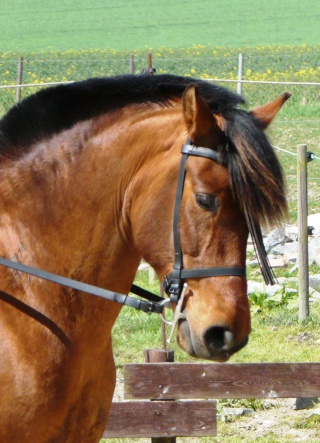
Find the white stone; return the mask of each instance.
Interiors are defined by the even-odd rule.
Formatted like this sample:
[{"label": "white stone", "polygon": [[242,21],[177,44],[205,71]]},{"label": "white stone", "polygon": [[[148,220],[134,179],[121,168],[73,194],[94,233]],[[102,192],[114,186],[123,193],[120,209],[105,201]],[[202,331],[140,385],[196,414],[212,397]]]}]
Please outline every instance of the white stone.
[{"label": "white stone", "polygon": [[307,221],[308,226],[313,226],[315,230],[314,229],[314,234],[320,234],[320,213],[315,213],[317,214],[312,214],[308,216]]},{"label": "white stone", "polygon": [[317,275],[310,276],[309,279],[309,286],[316,291],[320,291],[320,274],[315,274]]},{"label": "white stone", "polygon": [[276,245],[283,244],[285,240],[285,227],[283,226],[270,232],[269,234],[264,241],[265,248],[268,254]]},{"label": "white stone", "polygon": [[251,415],[255,412],[251,409],[247,408],[238,408],[224,407],[222,410],[223,415],[226,416],[240,416],[247,415]]}]

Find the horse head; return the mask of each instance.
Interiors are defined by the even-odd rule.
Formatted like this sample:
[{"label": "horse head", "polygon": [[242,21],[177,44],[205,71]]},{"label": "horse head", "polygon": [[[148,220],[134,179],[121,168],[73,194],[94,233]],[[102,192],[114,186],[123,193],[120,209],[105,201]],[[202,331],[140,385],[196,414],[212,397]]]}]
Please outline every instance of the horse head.
[{"label": "horse head", "polygon": [[[256,226],[277,223],[286,212],[286,206],[281,168],[270,144],[263,131],[270,123],[282,105],[290,95],[284,94],[274,101],[251,112],[247,112],[236,109],[225,109],[223,113],[214,112],[200,95],[198,85],[192,84],[185,89],[182,100],[182,134],[191,146],[200,147],[209,155],[188,155],[183,168],[183,187],[177,209],[176,185],[177,165],[181,158],[180,147],[165,163],[157,167],[157,179],[146,184],[149,201],[135,209],[136,216],[142,224],[136,231],[136,240],[144,257],[156,270],[161,280],[176,268],[177,255],[180,255],[180,267],[187,273],[191,269],[195,272],[182,280],[187,284],[178,325],[177,339],[180,347],[192,356],[219,361],[224,361],[247,344],[251,326],[245,273],[246,259],[246,250],[250,221]],[[210,269],[225,269],[232,270],[216,275]],[[199,268],[209,270],[208,277],[196,272]],[[179,218],[173,223],[173,217]]]}]

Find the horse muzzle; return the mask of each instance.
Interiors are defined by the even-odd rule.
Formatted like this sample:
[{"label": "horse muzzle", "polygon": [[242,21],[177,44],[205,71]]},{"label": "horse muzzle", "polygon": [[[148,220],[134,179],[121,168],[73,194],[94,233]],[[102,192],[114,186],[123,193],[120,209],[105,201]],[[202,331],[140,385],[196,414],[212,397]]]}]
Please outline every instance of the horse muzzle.
[{"label": "horse muzzle", "polygon": [[180,347],[193,357],[221,362],[225,362],[235,353],[244,347],[248,341],[248,337],[245,338],[239,341],[236,338],[234,333],[225,325],[216,325],[208,327],[201,335],[192,332],[188,322],[187,317],[179,319],[177,340]]}]

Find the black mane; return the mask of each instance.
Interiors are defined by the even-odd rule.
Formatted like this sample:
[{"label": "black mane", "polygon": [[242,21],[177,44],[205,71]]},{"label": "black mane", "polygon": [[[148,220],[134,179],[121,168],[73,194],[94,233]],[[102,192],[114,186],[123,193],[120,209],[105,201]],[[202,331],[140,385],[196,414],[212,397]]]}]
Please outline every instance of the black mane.
[{"label": "black mane", "polygon": [[16,157],[19,153],[24,152],[34,143],[42,140],[71,127],[78,122],[89,119],[134,103],[165,103],[174,98],[181,97],[185,88],[191,83],[198,83],[201,94],[212,110],[223,114],[225,110],[232,108],[244,102],[242,97],[222,87],[197,79],[170,75],[142,76],[129,75],[107,78],[96,78],[70,84],[48,88],[34,94],[13,107],[0,121],[0,156]]}]

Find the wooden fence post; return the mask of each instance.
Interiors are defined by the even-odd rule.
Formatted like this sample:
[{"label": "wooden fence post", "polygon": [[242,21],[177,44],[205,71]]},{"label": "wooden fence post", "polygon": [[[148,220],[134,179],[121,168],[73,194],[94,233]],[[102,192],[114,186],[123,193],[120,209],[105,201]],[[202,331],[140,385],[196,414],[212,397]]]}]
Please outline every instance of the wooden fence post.
[{"label": "wooden fence post", "polygon": [[153,75],[156,71],[156,70],[157,69],[153,68],[152,63],[152,55],[150,52],[148,55],[148,73],[149,75]]},{"label": "wooden fence post", "polygon": [[241,53],[239,54],[238,69],[238,75],[237,92],[238,94],[242,94],[242,82],[243,66],[243,54]]},{"label": "wooden fence post", "polygon": [[[145,358],[145,362],[148,363],[157,363],[174,362],[174,351],[169,349],[148,349],[144,351]],[[176,443],[176,437],[154,437],[152,438],[151,439],[151,443]]]},{"label": "wooden fence post", "polygon": [[23,75],[23,57],[20,57],[18,62],[17,79],[17,84],[16,97],[16,101],[18,104],[21,100],[21,87]]},{"label": "wooden fence post", "polygon": [[309,315],[309,283],[308,260],[308,228],[307,224],[308,208],[307,179],[307,145],[302,144],[297,146],[297,175],[298,225],[298,242],[299,246],[298,261],[299,289],[299,320],[302,321],[306,320]]}]

